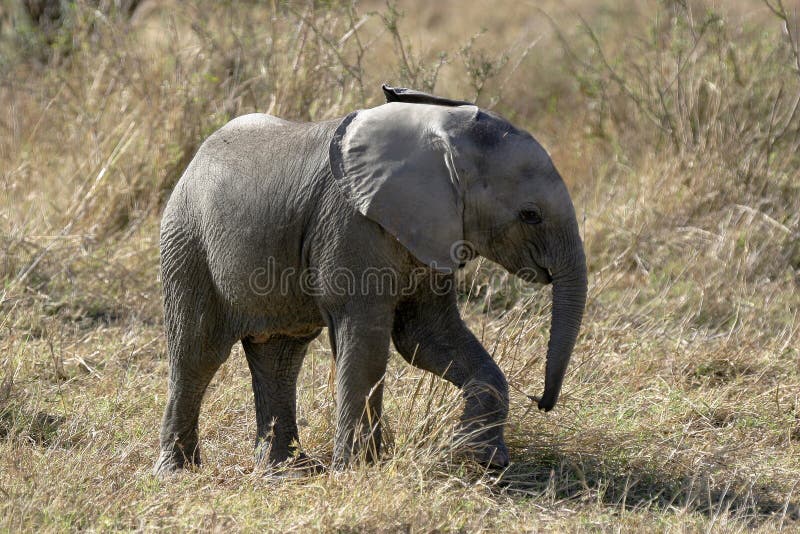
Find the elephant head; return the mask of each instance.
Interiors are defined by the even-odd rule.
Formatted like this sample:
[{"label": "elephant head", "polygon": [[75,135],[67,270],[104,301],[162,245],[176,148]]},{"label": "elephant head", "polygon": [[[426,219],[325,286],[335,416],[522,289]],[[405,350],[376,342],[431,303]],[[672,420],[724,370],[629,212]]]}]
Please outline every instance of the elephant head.
[{"label": "elephant head", "polygon": [[553,306],[546,365],[545,390],[537,406],[548,412],[556,403],[567,366],[581,323],[587,292],[586,262],[573,205],[566,187],[546,151],[529,133],[519,129],[498,115],[465,102],[445,99],[414,91],[384,87],[388,103],[374,108],[356,111],[345,118],[336,131],[330,149],[331,170],[342,194],[360,213],[384,227],[420,261],[439,271],[450,271],[461,266],[471,255],[461,247],[467,242],[473,252],[498,263],[527,281],[553,284]]}]

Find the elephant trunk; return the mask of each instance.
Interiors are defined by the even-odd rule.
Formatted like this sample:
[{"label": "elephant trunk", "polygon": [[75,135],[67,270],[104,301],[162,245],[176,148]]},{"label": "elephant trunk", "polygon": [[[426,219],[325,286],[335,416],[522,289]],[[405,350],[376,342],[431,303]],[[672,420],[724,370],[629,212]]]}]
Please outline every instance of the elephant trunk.
[{"label": "elephant trunk", "polygon": [[587,271],[584,253],[579,238],[576,246],[578,251],[553,274],[552,305],[552,315],[549,341],[546,362],[545,385],[544,392],[538,403],[539,410],[550,411],[557,401],[567,366],[579,332],[587,296]]}]

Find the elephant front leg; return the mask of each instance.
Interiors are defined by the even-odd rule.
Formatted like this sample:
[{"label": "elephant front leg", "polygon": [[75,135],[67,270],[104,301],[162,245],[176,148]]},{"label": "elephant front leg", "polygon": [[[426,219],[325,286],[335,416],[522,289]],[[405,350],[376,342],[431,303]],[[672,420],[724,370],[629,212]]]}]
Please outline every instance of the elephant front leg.
[{"label": "elephant front leg", "polygon": [[397,350],[409,363],[446,379],[461,389],[465,402],[459,433],[459,441],[476,460],[485,465],[496,467],[506,467],[510,461],[504,438],[504,426],[508,413],[509,400],[507,382],[501,370],[463,322],[458,313],[454,295],[434,295],[430,294],[404,303],[397,309],[392,336]]},{"label": "elephant front leg", "polygon": [[335,344],[337,415],[333,460],[334,467],[346,465],[362,455],[368,462],[377,460],[380,452],[383,380],[387,365],[391,330],[391,314],[384,317],[378,314],[373,316],[357,315],[348,315],[332,320],[333,338]]}]

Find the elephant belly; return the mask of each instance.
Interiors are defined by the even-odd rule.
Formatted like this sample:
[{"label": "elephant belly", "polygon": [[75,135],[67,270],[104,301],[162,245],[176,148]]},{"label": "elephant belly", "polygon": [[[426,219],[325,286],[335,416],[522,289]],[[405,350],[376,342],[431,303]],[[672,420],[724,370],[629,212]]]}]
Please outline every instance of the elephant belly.
[{"label": "elephant belly", "polygon": [[323,325],[299,324],[283,328],[271,329],[249,333],[245,337],[254,343],[264,343],[277,336],[283,336],[297,338],[303,338],[316,337]]},{"label": "elephant belly", "polygon": [[278,285],[271,287],[255,281],[244,284],[237,281],[225,290],[227,303],[231,310],[231,316],[240,317],[240,337],[249,336],[266,339],[273,335],[284,335],[292,337],[307,337],[311,332],[325,325],[317,305],[312,296],[305,293],[298,287],[286,286],[282,288]]}]

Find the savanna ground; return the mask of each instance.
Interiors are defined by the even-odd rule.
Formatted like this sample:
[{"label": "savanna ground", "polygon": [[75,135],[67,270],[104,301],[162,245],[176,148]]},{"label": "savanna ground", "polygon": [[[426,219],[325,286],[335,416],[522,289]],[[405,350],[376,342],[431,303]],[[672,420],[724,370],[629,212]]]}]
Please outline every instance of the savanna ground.
[{"label": "savanna ground", "polygon": [[[800,528],[800,67],[796,2],[735,1],[403,2],[143,2],[131,15],[116,2],[64,2],[60,22],[32,24],[19,2],[5,0],[0,13],[0,530],[192,529],[377,531],[724,530]],[[255,422],[247,365],[238,346],[209,387],[201,417],[205,462],[200,471],[162,481],[151,476],[167,377],[158,273],[158,220],[162,204],[203,137],[236,115],[259,110],[299,121],[329,118],[382,102],[379,84],[383,81],[479,102],[531,131],[548,148],[571,190],[584,234],[590,273],[588,308],[559,406],[546,416],[527,397],[541,392],[549,315],[548,289],[527,288],[487,262],[473,264],[464,278],[463,315],[507,374],[512,390],[507,434],[513,465],[500,476],[453,458],[449,444],[461,403],[455,388],[392,357],[386,381],[386,451],[381,463],[292,481],[263,477],[251,459]],[[300,380],[299,411],[303,448],[326,462],[331,458],[334,414],[330,350],[323,338],[313,344]]]}]

